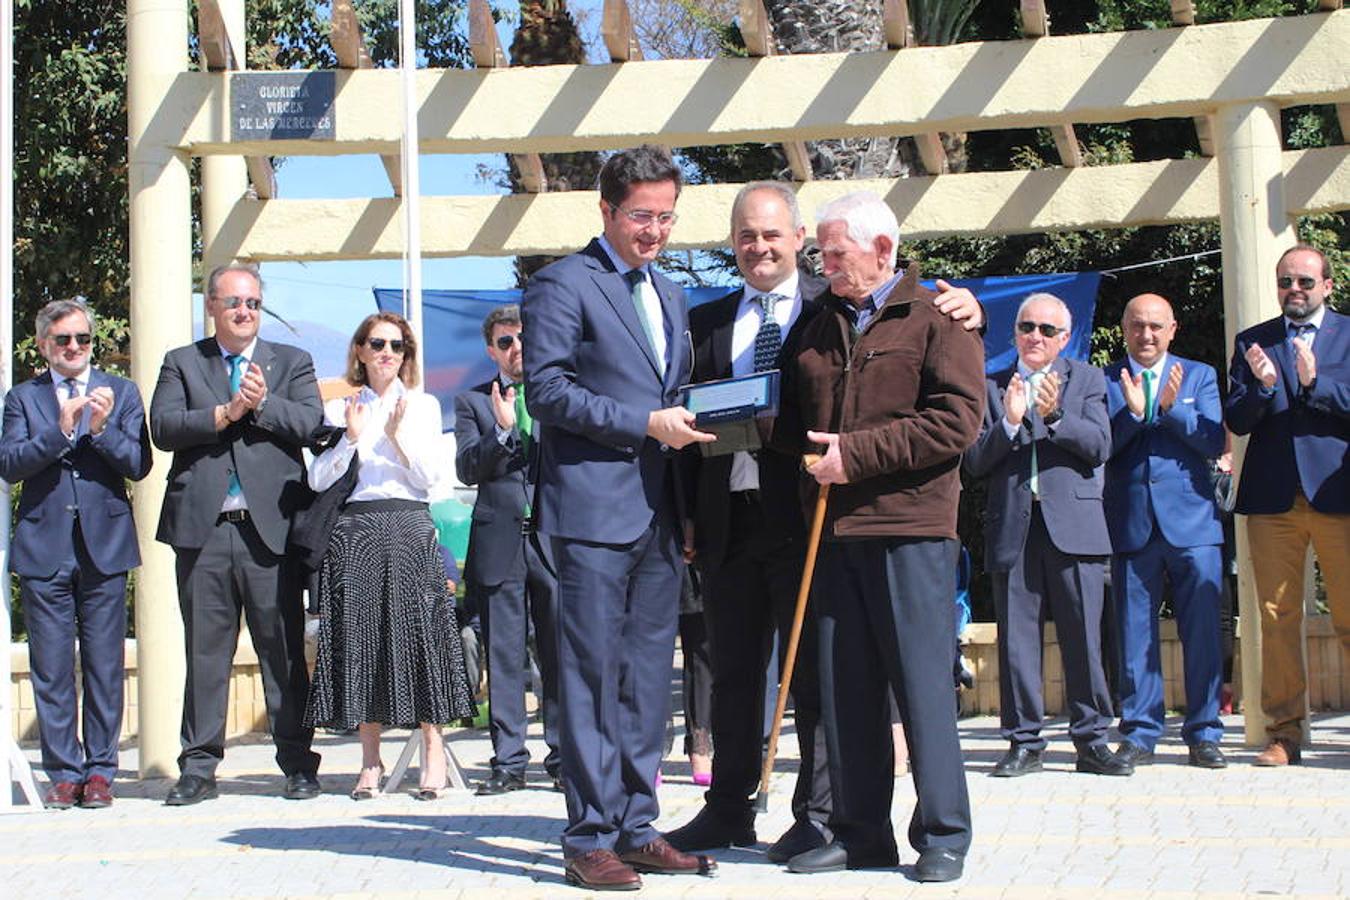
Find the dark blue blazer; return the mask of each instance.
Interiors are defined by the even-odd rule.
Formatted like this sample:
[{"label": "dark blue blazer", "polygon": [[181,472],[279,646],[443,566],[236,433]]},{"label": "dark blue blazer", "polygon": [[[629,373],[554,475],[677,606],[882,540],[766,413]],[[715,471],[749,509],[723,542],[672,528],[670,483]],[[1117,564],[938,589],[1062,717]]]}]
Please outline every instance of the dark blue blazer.
[{"label": "dark blue blazer", "polygon": [[540,427],[541,458],[535,508],[538,530],[555,537],[615,544],[631,543],[643,534],[657,510],[668,508],[674,489],[670,450],[646,436],[649,412],[679,404],[679,390],[689,377],[691,354],[683,290],[653,270],[651,279],[660,299],[666,331],[668,364],[663,378],[631,298],[629,287],[596,239],[585,248],[535,273],[524,293],[522,312],[526,397],[529,411]]},{"label": "dark blue blazer", "polygon": [[1111,436],[1105,401],[1105,383],[1100,369],[1060,356],[1051,365],[1061,378],[1061,419],[1051,432],[1032,406],[1011,441],[1001,424],[1004,416],[1003,394],[1017,366],[1002,371],[986,380],[987,401],[983,429],[975,444],[966,453],[962,464],[971,476],[988,479],[985,531],[986,549],[985,566],[988,571],[1010,571],[1022,555],[1030,524],[1032,502],[1030,486],[1032,444],[1036,445],[1040,503],[1049,536],[1056,548],[1067,555],[1098,556],[1112,553],[1102,505],[1103,487],[1102,467],[1110,452]]},{"label": "dark blue blazer", "polygon": [[[1325,513],[1350,514],[1350,318],[1327,309],[1312,348],[1317,359],[1317,377],[1310,391],[1300,386],[1283,316],[1245,330],[1237,336],[1229,374],[1229,395],[1225,404],[1225,419],[1232,433],[1250,436],[1242,466],[1235,512],[1243,514],[1272,514],[1286,512],[1292,507],[1296,490],[1301,490],[1313,508]],[[1272,389],[1265,389],[1251,372],[1244,355],[1251,344],[1259,344],[1278,367],[1278,380]]]},{"label": "dark blue blazer", "polygon": [[1136,422],[1125,403],[1119,373],[1129,365],[1124,359],[1114,361],[1105,368],[1108,411],[1111,417],[1112,451],[1106,466],[1105,509],[1113,548],[1117,552],[1137,552],[1147,544],[1156,523],[1166,541],[1175,548],[1222,544],[1224,536],[1215,501],[1209,462],[1223,452],[1224,434],[1215,369],[1205,364],[1168,354],[1164,368],[1164,379],[1174,363],[1182,365],[1183,379],[1177,400],[1167,412],[1157,414],[1152,422]]},{"label": "dark blue blazer", "polygon": [[456,472],[460,482],[478,487],[473,512],[465,575],[472,584],[493,585],[512,579],[523,579],[525,574],[522,529],[526,504],[530,502],[532,490],[527,478],[530,462],[517,432],[513,430],[504,444],[496,437],[496,420],[491,407],[490,391],[493,382],[489,381],[460,394],[455,399]]},{"label": "dark blue blazer", "polygon": [[85,548],[98,571],[105,576],[127,571],[141,564],[136,532],[125,487],[125,479],[140,480],[150,471],[152,459],[143,403],[133,382],[91,368],[87,390],[108,386],[114,393],[114,407],[101,435],[88,433],[89,409],[83,411],[72,443],[59,430],[59,408],[50,371],[13,388],[5,400],[3,433],[0,437],[0,476],[12,483],[24,483],[12,537],[10,568],[16,575],[45,579],[74,560],[74,510],[78,508]]}]

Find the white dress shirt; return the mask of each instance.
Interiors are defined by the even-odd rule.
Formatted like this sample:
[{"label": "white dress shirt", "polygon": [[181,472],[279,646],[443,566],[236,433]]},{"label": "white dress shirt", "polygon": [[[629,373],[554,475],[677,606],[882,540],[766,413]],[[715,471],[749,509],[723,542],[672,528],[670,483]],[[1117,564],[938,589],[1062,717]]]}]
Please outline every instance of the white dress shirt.
[{"label": "white dress shirt", "polygon": [[[369,407],[366,423],[358,440],[354,443],[344,433],[335,445],[314,458],[307,467],[310,486],[319,493],[337,482],[346,471],[354,454],[359,453],[358,481],[348,499],[352,501],[391,499],[402,499],[426,502],[433,487],[443,473],[442,421],[439,403],[435,397],[422,391],[411,391],[397,379],[382,398],[367,385],[356,395],[357,401]],[[406,466],[385,432],[385,425],[398,400],[407,397],[405,412],[397,433],[398,444],[407,460]],[[347,398],[336,398],[325,403],[325,424],[345,428]]]},{"label": "white dress shirt", "polygon": [[[733,377],[740,377],[754,373],[754,344],[764,317],[763,305],[758,298],[763,294],[771,293],[782,296],[774,305],[774,319],[779,324],[783,338],[787,336],[800,314],[802,306],[798,274],[795,270],[790,277],[769,291],[761,291],[746,284],[733,327],[731,351]],[[736,492],[760,489],[757,461],[748,452],[738,451],[733,454],[729,483],[729,491]]]}]

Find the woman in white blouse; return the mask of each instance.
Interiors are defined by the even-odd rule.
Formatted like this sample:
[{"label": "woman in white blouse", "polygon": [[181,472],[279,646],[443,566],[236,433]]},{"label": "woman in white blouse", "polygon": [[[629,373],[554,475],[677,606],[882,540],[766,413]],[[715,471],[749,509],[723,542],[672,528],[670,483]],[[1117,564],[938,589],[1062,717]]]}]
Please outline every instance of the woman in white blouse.
[{"label": "woman in white blouse", "polygon": [[345,430],[335,444],[314,458],[307,471],[312,489],[321,492],[341,479],[351,465],[358,466],[356,482],[332,532],[319,574],[320,622],[318,656],[306,713],[307,725],[339,729],[359,728],[363,767],[351,797],[368,800],[378,794],[383,770],[380,753],[381,727],[421,728],[424,744],[419,799],[436,799],[445,788],[447,771],[440,725],[475,712],[465,672],[460,632],[427,506],[429,490],[439,478],[444,457],[440,406],[435,397],[417,390],[416,342],[408,323],[398,314],[383,312],[368,316],[355,331],[349,351],[347,380],[360,391],[325,404],[325,424]]}]

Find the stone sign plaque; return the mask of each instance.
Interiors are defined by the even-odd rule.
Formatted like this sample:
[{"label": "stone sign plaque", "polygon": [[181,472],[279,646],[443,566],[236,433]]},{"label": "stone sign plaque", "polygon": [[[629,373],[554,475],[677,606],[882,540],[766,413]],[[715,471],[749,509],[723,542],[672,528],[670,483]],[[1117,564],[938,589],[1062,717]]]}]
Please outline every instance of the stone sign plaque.
[{"label": "stone sign plaque", "polygon": [[239,73],[231,75],[231,138],[235,141],[293,139],[332,140],[335,136],[335,71],[311,71],[301,72]]}]

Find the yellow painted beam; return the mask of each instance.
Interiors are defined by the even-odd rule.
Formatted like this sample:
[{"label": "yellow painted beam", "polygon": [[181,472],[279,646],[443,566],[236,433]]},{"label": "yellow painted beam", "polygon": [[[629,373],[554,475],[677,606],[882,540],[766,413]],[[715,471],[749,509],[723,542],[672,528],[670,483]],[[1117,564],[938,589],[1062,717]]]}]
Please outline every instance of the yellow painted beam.
[{"label": "yellow painted beam", "polygon": [[[1149,31],[1064,36],[861,53],[848,53],[482,70],[421,70],[417,81],[423,104],[419,120],[422,153],[553,152],[613,149],[654,139],[675,147],[749,141],[782,141],[1049,126],[1059,124],[1205,115],[1224,104],[1264,99],[1283,105],[1350,102],[1350,10],[1312,15]],[[174,81],[150,138],[198,154],[288,155],[395,152],[402,124],[396,103],[399,73],[391,69],[337,72],[336,140],[257,141],[230,145],[225,75],[185,72]]]},{"label": "yellow painted beam", "polygon": [[[809,221],[817,207],[846,192],[870,188],[885,197],[898,214],[906,240],[965,234],[1000,234],[1164,224],[1212,219],[1219,215],[1216,160],[1195,158],[1098,167],[964,174],[872,181],[811,181],[796,188],[804,217]],[[466,256],[561,255],[583,246],[599,227],[597,194],[588,190],[535,195],[423,197],[424,257]],[[400,200],[389,198],[365,200],[241,201],[221,231],[220,241],[233,243],[236,256],[262,260],[396,258],[402,253]],[[1291,215],[1350,208],[1350,146],[1284,152],[1286,212]],[[680,197],[680,221],[672,234],[671,249],[722,246],[727,240],[729,210],[739,184],[689,186]]]}]

